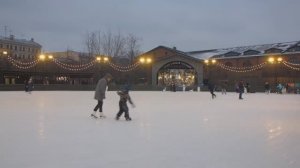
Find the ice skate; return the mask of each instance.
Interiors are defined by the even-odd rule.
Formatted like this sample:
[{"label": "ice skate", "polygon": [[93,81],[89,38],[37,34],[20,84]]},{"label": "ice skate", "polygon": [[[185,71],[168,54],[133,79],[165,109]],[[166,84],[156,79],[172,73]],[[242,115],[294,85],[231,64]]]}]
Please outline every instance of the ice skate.
[{"label": "ice skate", "polygon": [[102,113],[104,112],[100,112],[100,118],[106,118],[106,116]]},{"label": "ice skate", "polygon": [[131,119],[132,118],[128,117],[127,116],[126,121],[131,121]]},{"label": "ice skate", "polygon": [[93,113],[92,112],[91,117],[95,118],[99,118]]},{"label": "ice skate", "polygon": [[114,118],[117,120],[119,120],[119,117],[117,116]]}]

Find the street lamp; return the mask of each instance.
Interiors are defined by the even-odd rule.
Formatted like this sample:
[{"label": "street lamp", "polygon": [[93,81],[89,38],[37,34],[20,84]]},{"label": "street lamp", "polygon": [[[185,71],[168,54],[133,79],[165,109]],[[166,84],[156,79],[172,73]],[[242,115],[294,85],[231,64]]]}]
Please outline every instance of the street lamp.
[{"label": "street lamp", "polygon": [[145,64],[150,64],[152,61],[153,60],[149,57],[142,57],[139,59],[140,63]]},{"label": "street lamp", "polygon": [[47,57],[43,54],[42,53],[39,57],[39,60],[44,61],[46,58]]},{"label": "street lamp", "polygon": [[[98,55],[97,57],[96,55],[96,60],[99,64],[103,63],[107,63],[109,61],[109,57],[104,55]],[[101,73],[98,75],[103,76],[103,72],[102,72],[104,68],[101,67],[105,64],[98,66],[95,67],[98,69],[99,69],[99,73]],[[98,81],[98,78],[101,78],[97,75],[99,74],[97,72],[96,77]]]},{"label": "street lamp", "polygon": [[275,79],[274,80],[275,86],[276,86],[278,82],[277,79],[278,74],[277,73],[277,68],[280,64],[281,62],[282,64],[283,58],[281,57],[269,57],[268,60],[269,63],[272,64],[277,64],[279,65],[274,65],[274,68],[273,66],[275,74],[274,75]]},{"label": "street lamp", "polygon": [[[142,64],[151,64],[152,62],[152,58],[150,57],[140,57],[139,62]],[[149,81],[151,78],[150,79],[151,74],[150,76],[151,73],[149,69],[147,68],[146,67],[147,75],[147,81],[149,85]]]},{"label": "street lamp", "polygon": [[212,65],[216,64],[217,63],[216,59],[206,59],[208,60],[204,60],[204,62],[207,66],[207,70],[209,75],[208,75],[210,78],[211,74],[209,66]]}]

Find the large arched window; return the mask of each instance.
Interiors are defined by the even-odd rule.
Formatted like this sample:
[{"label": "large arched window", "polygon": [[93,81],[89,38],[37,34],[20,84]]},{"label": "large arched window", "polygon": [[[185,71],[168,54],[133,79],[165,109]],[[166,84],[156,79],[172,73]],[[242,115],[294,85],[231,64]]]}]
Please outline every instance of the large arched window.
[{"label": "large arched window", "polygon": [[197,78],[197,74],[195,70],[190,64],[180,61],[174,61],[166,64],[163,67],[162,66],[158,72],[157,77],[157,84],[161,86],[170,86],[172,83],[176,85],[177,86],[181,86],[183,85],[188,86],[192,86],[196,84]]}]

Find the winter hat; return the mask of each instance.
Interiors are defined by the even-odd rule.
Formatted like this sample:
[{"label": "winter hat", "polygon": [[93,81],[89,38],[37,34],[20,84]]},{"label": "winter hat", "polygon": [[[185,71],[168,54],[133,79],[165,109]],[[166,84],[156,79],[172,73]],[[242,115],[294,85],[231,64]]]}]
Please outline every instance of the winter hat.
[{"label": "winter hat", "polygon": [[110,73],[106,73],[104,77],[107,78],[108,78],[112,79],[113,77]]}]

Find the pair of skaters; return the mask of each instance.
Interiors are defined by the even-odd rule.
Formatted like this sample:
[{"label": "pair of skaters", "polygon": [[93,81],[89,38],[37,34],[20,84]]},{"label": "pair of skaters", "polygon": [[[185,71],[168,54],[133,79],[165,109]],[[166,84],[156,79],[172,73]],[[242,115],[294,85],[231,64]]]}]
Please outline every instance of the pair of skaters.
[{"label": "pair of skaters", "polygon": [[[100,113],[100,118],[105,118],[105,116],[102,111],[103,101],[104,98],[105,100],[105,94],[108,82],[110,82],[112,78],[112,77],[108,72],[103,78],[98,81],[95,91],[95,95],[94,97],[98,102],[94,109],[93,113],[91,115],[92,117],[97,118],[98,118],[96,114],[97,112],[98,109]],[[127,87],[121,91],[119,91],[116,93],[120,96],[119,105],[119,111],[116,116],[116,120],[120,120],[119,119],[124,112],[125,114],[125,119],[128,121],[132,120],[131,119],[129,115],[129,109],[127,105],[127,101],[133,106],[131,107],[135,107],[134,103],[133,103],[129,94],[129,88]]]}]

